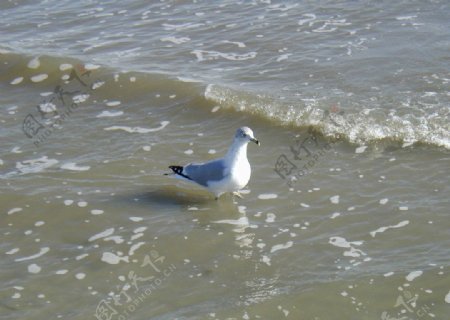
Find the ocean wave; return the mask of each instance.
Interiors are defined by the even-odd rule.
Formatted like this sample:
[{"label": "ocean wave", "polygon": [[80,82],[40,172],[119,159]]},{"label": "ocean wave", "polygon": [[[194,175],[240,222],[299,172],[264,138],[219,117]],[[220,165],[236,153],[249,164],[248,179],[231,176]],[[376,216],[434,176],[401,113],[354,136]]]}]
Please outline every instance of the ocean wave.
[{"label": "ocean wave", "polygon": [[[120,71],[103,66],[86,63],[73,58],[46,56],[32,57],[4,50],[0,52],[0,62],[13,64],[15,68],[7,69],[0,76],[0,81],[9,86],[46,86],[50,88],[59,85],[69,77],[72,70],[84,74],[96,73],[90,79],[108,79],[109,86],[98,86],[98,81],[92,83],[89,94],[95,94],[95,99],[109,100],[108,92],[119,86],[126,95],[121,102],[108,102],[106,106],[111,107],[134,100],[147,100],[148,92],[170,92],[170,100],[197,99],[197,107],[236,111],[268,121],[274,125],[287,126],[299,129],[309,128],[329,139],[342,139],[354,144],[364,145],[386,141],[400,144],[404,147],[416,144],[423,144],[450,149],[450,129],[449,125],[450,109],[444,105],[440,108],[434,106],[432,111],[413,112],[379,108],[366,108],[362,101],[360,106],[349,108],[343,105],[329,104],[321,99],[300,98],[288,101],[274,97],[269,93],[260,94],[216,84],[205,84],[195,79],[187,79],[163,74],[138,71]],[[94,97],[75,95],[73,99],[94,99]],[[80,86],[87,85],[80,81]]]},{"label": "ocean wave", "polygon": [[246,113],[266,119],[283,126],[292,126],[300,128],[311,128],[328,138],[335,139],[344,139],[352,143],[363,145],[385,141],[400,143],[405,147],[416,143],[430,145],[450,149],[450,137],[449,122],[450,112],[449,108],[442,108],[437,112],[429,114],[406,114],[400,115],[391,110],[361,108],[359,112],[350,112],[337,105],[323,105],[318,100],[312,99],[299,100],[297,104],[288,104],[267,95],[259,95],[213,84],[206,86],[205,98],[223,108]]}]

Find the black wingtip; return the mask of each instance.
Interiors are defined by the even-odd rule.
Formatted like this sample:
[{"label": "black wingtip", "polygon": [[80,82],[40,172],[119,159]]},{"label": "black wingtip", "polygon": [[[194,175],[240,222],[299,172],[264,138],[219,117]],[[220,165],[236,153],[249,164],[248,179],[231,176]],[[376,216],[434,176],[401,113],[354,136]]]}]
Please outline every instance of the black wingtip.
[{"label": "black wingtip", "polygon": [[184,174],[183,173],[183,169],[185,169],[181,166],[172,165],[168,167],[174,172],[174,173],[183,177],[189,180],[193,180],[191,178]]},{"label": "black wingtip", "polygon": [[183,168],[182,166],[171,165],[170,167],[169,165],[169,169],[170,169],[176,174],[182,174]]}]

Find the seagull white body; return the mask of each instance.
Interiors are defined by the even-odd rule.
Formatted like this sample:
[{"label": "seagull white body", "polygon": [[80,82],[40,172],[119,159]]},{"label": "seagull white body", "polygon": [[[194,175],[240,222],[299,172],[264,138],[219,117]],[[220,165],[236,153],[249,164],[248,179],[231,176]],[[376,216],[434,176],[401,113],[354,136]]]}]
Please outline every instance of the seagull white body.
[{"label": "seagull white body", "polygon": [[247,157],[247,143],[235,139],[229,150],[224,158],[225,167],[224,172],[225,179],[216,181],[212,181],[208,183],[208,187],[217,197],[226,192],[235,192],[245,187],[249,182],[251,174],[251,167]]},{"label": "seagull white body", "polygon": [[253,131],[247,127],[242,127],[237,130],[233,141],[225,157],[213,160],[203,163],[193,163],[182,166],[169,166],[174,171],[175,176],[186,181],[193,182],[208,189],[211,192],[215,194],[216,199],[221,195],[228,192],[234,193],[238,195],[238,191],[245,187],[249,182],[251,174],[251,167],[247,157],[247,148],[248,142],[252,141],[259,145],[259,141],[253,136]]}]

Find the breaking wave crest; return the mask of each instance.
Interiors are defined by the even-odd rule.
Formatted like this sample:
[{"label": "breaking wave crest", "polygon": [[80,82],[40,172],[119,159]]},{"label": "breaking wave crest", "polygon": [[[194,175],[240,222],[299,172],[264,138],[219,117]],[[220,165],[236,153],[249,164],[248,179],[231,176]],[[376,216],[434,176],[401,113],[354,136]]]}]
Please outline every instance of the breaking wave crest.
[{"label": "breaking wave crest", "polygon": [[311,127],[316,131],[331,139],[345,139],[352,143],[361,144],[367,144],[385,141],[400,143],[405,147],[417,143],[431,145],[450,149],[450,135],[449,130],[450,108],[441,108],[438,112],[400,115],[393,111],[379,108],[371,109],[361,107],[359,112],[347,111],[345,106],[333,105],[323,105],[318,101],[305,101],[301,100],[296,104],[289,104],[266,95],[255,95],[217,85],[208,85],[205,91],[205,98],[224,108],[246,113],[263,118],[281,125],[299,127]]},{"label": "breaking wave crest", "polygon": [[[177,78],[162,74],[137,71],[114,70],[107,67],[84,63],[72,58],[45,56],[31,57],[0,49],[0,62],[7,62],[15,67],[6,68],[0,76],[0,82],[8,86],[51,86],[61,82],[61,74],[67,73],[70,68],[94,72],[113,79],[113,83],[122,89],[127,99],[146,100],[149,91],[169,91],[178,99],[195,98],[199,107],[220,106],[224,112],[231,111],[243,112],[251,116],[257,117],[275,125],[287,126],[300,129],[310,128],[330,139],[343,139],[355,144],[368,144],[386,141],[408,146],[417,143],[450,149],[450,107],[442,105],[430,110],[413,109],[401,112],[391,109],[366,107],[362,101],[359,106],[349,108],[342,104],[328,105],[320,99],[299,99],[294,102],[276,98],[268,94],[259,94],[214,84],[205,85],[200,81],[182,78]],[[127,74],[127,79],[138,79],[138,81],[123,81],[119,74]]]}]

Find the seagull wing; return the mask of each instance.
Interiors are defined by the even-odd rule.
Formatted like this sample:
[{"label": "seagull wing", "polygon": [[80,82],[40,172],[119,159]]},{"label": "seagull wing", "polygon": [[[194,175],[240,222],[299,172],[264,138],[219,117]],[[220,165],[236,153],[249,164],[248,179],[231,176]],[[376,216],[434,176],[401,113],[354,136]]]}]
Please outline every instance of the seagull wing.
[{"label": "seagull wing", "polygon": [[186,165],[183,169],[182,173],[189,179],[203,186],[207,187],[209,182],[215,181],[222,180],[229,174],[227,168],[223,159],[218,159],[203,163],[194,163]]}]

